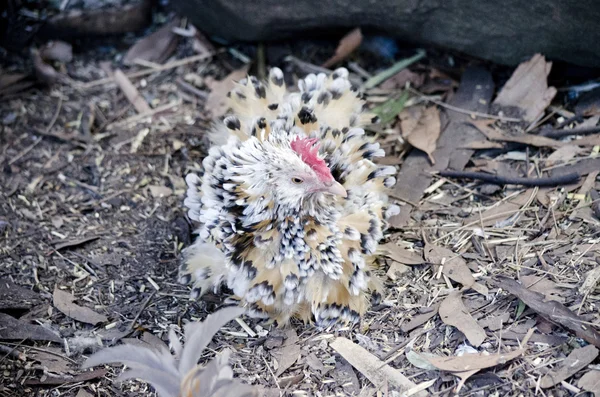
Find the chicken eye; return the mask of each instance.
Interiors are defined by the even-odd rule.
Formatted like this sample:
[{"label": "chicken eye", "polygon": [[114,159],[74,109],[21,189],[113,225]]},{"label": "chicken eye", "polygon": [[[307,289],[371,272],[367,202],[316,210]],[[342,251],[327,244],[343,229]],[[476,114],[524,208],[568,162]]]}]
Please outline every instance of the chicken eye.
[{"label": "chicken eye", "polygon": [[296,184],[300,184],[304,182],[303,179],[297,177],[293,177],[292,180],[293,183]]}]

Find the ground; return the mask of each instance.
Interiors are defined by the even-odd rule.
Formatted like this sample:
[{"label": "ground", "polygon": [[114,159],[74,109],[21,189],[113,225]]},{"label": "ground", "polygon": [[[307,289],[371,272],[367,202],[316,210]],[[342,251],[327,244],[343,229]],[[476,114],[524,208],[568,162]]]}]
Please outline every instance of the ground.
[{"label": "ground", "polygon": [[[153,344],[188,321],[202,319],[222,305],[224,294],[210,294],[198,302],[188,299],[188,289],[176,281],[181,249],[191,243],[193,228],[182,205],[186,173],[199,169],[207,148],[206,134],[218,105],[208,92],[220,90],[214,83],[242,66],[248,54],[264,62],[264,55],[247,46],[159,70],[137,65],[124,70],[153,111],[141,117],[134,103],[105,73],[118,67],[114,54],[101,56],[93,50],[81,52],[66,67],[70,79],[46,86],[38,85],[1,96],[2,133],[0,139],[0,280],[1,311],[20,321],[18,337],[1,337],[0,365],[4,378],[0,396],[132,396],[153,394],[145,383],[132,381],[121,384],[113,382],[121,367],[115,365],[88,374],[77,367],[96,349],[124,342]],[[523,188],[520,184],[499,186],[428,174],[425,185],[411,201],[407,184],[397,186],[392,196],[410,216],[395,220],[383,243],[381,271],[387,293],[356,327],[325,331],[295,322],[285,331],[247,319],[229,324],[213,339],[205,359],[227,347],[233,349],[232,367],[242,380],[262,388],[262,395],[385,395],[397,385],[392,378],[378,384],[378,376],[351,357],[366,354],[360,347],[433,395],[453,395],[460,383],[456,372],[427,364],[426,355],[453,356],[474,351],[507,354],[517,351],[525,337],[525,350],[512,359],[501,359],[468,378],[459,395],[569,395],[591,389],[580,377],[600,375],[597,351],[581,361],[586,365],[544,388],[544,375],[556,375],[567,356],[593,346],[600,323],[595,273],[600,255],[600,223],[588,194],[598,189],[598,148],[593,145],[569,145],[551,160],[559,147],[491,145],[491,138],[483,149],[467,156],[470,170],[513,176],[530,176],[573,163],[582,179],[566,186]],[[466,66],[476,62],[430,53],[396,84],[390,83],[370,91],[369,106],[374,107],[397,97],[407,80],[412,82],[411,108],[437,100],[442,129],[466,123],[447,106]],[[333,54],[335,43],[298,43],[267,48],[269,65],[278,65],[300,77]],[[380,127],[373,127],[388,154],[382,161],[402,167],[412,161],[430,161],[407,157],[407,141],[420,145],[399,132],[398,111]],[[357,76],[365,78],[395,62],[363,51],[351,58]],[[536,124],[555,126],[572,115],[561,105]],[[195,56],[190,41],[181,42],[165,65]],[[500,129],[513,134],[525,124],[510,123],[509,111],[493,120]],[[493,67],[500,87],[507,79],[506,69]],[[26,289],[7,293],[7,280]],[[568,311],[555,319],[547,308]],[[61,335],[54,342],[40,327]],[[351,350],[333,341],[352,340]],[[4,70],[20,73],[19,64]],[[291,52],[297,61],[282,61]],[[130,73],[141,70],[149,71],[141,77]]]}]

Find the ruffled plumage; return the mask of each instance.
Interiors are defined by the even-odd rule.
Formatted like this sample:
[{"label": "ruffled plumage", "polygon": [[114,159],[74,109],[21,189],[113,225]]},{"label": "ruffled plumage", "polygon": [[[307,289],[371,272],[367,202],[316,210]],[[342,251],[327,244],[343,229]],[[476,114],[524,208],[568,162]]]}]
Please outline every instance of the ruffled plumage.
[{"label": "ruffled plumage", "polygon": [[[204,160],[202,177],[192,174],[187,176],[188,191],[184,202],[191,220],[201,223],[195,243],[186,249],[180,271],[180,282],[192,285],[192,296],[196,297],[225,283],[252,315],[273,318],[282,326],[292,317],[315,321],[323,326],[339,322],[355,322],[368,309],[370,292],[381,290],[381,284],[374,273],[374,254],[389,217],[399,211],[397,206],[388,204],[387,189],[395,184],[395,167],[379,167],[371,159],[384,156],[384,151],[361,127],[374,121],[372,115],[363,112],[364,103],[351,88],[346,69],[338,69],[329,77],[324,74],[310,75],[300,81],[298,92],[287,92],[281,70],[273,68],[265,85],[252,76],[240,82],[230,94],[231,115],[223,120],[229,137],[225,144],[213,146]],[[302,184],[305,176],[322,182],[329,192],[342,192],[348,197],[323,193]],[[323,159],[326,170],[316,168]],[[320,158],[313,158],[316,149]]]}]

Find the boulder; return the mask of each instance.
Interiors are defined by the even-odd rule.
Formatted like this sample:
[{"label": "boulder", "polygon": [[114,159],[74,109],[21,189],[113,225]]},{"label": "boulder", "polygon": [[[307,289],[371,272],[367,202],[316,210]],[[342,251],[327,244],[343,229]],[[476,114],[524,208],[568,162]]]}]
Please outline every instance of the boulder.
[{"label": "boulder", "polygon": [[594,0],[567,1],[561,0],[516,0],[496,1],[462,0],[171,0],[171,4],[181,15],[189,18],[195,26],[206,33],[228,40],[263,41],[296,37],[304,32],[327,31],[334,29],[349,29],[359,26],[366,30],[370,28],[402,40],[424,45],[432,45],[459,51],[477,57],[508,65],[515,65],[539,51],[550,59],[564,61],[583,66],[600,67],[600,1]]}]

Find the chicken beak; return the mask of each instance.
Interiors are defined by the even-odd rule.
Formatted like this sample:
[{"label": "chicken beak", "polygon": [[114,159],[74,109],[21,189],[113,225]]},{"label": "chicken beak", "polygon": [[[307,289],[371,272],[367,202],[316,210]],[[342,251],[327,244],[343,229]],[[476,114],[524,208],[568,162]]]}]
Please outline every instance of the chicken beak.
[{"label": "chicken beak", "polygon": [[345,188],[338,182],[334,181],[325,185],[326,186],[324,190],[323,191],[331,194],[345,198],[347,197],[347,192]]}]

